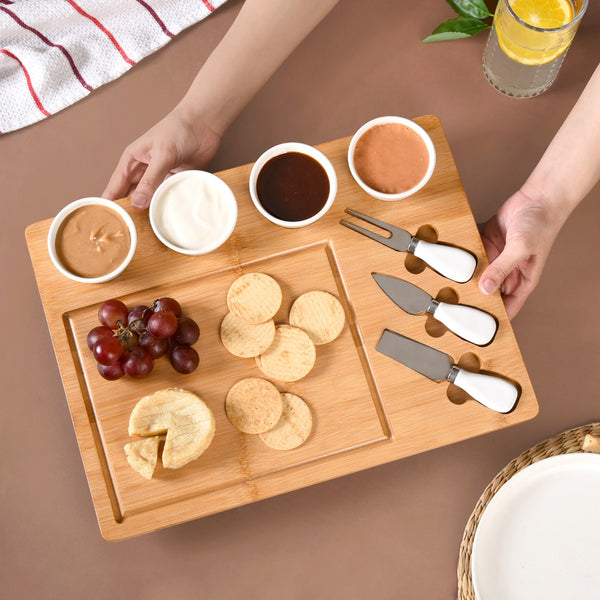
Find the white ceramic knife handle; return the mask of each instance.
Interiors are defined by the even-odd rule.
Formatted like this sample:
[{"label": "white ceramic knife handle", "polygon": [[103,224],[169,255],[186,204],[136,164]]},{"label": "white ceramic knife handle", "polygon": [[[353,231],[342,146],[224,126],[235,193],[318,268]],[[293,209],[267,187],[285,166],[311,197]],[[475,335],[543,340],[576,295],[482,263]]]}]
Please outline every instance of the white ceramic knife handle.
[{"label": "white ceramic knife handle", "polygon": [[485,406],[495,411],[502,413],[507,413],[513,409],[517,400],[519,393],[517,389],[513,384],[506,380],[501,378],[479,373],[475,373],[458,368],[456,376],[453,383],[467,392],[473,398]]},{"label": "white ceramic knife handle", "polygon": [[456,282],[463,283],[471,279],[473,275],[477,262],[475,257],[470,253],[463,249],[441,244],[433,244],[422,240],[418,240],[414,248],[413,254],[424,261],[435,270],[444,276]]},{"label": "white ceramic knife handle", "polygon": [[482,346],[488,344],[493,338],[497,329],[497,322],[492,315],[474,307],[458,304],[451,304],[440,302],[432,315],[450,330],[462,338],[477,345]]}]

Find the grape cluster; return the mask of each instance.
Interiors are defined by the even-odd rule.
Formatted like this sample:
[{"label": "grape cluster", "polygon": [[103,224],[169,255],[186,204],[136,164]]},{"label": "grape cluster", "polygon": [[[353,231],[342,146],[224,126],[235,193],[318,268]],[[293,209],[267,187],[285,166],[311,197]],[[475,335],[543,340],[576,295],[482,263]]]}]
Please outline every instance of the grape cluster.
[{"label": "grape cluster", "polygon": [[188,317],[182,316],[180,304],[172,298],[164,297],[154,301],[151,306],[137,305],[130,310],[122,301],[115,299],[108,300],[102,303],[98,312],[98,318],[101,324],[90,331],[87,337],[87,344],[97,362],[98,371],[102,377],[108,380],[117,380],[126,374],[134,378],[140,378],[149,374],[153,369],[155,360],[168,354],[171,364],[176,371],[183,374],[193,373],[199,363],[199,356],[195,349],[191,347],[199,338],[200,331],[195,321]]}]

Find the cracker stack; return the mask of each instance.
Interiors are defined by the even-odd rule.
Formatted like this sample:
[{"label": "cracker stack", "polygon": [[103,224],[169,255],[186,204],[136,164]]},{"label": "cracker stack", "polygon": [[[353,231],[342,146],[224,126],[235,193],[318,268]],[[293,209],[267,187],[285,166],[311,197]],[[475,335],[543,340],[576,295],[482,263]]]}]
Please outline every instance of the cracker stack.
[{"label": "cracker stack", "polygon": [[[241,276],[232,283],[227,295],[228,313],[221,323],[220,334],[222,343],[231,354],[241,358],[254,358],[258,368],[267,377],[282,382],[294,382],[306,377],[316,363],[316,346],[331,342],[339,336],[345,324],[344,308],[336,297],[325,291],[310,291],[299,296],[292,305],[288,324],[275,325],[274,318],[282,305],[282,289],[274,278],[263,273],[249,273]],[[225,401],[226,414],[233,426],[243,433],[258,434],[265,443],[274,449],[287,450],[300,446],[310,435],[313,420],[311,410],[305,401],[297,395],[279,391],[273,383],[262,378],[250,377],[237,382],[230,390]]]},{"label": "cracker stack", "polygon": [[312,429],[312,417],[311,410],[301,397],[288,393],[280,393],[276,387],[268,381],[260,378],[247,378],[236,383],[230,390],[226,397],[225,408],[228,419],[239,431],[249,434],[259,434],[261,439],[270,447],[280,450],[289,450],[298,447],[308,439]]}]

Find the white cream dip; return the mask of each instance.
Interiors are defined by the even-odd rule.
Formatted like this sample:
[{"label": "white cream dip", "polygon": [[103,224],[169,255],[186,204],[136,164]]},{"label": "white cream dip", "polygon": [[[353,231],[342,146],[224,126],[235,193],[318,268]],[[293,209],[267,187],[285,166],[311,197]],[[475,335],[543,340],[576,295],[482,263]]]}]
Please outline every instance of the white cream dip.
[{"label": "white cream dip", "polygon": [[221,179],[210,173],[202,171],[184,171],[171,177],[161,184],[153,197],[150,209],[150,218],[153,229],[161,241],[170,243],[174,249],[183,251],[190,254],[202,254],[213,250],[219,246],[230,236],[237,219],[237,207],[234,196],[228,186]]}]

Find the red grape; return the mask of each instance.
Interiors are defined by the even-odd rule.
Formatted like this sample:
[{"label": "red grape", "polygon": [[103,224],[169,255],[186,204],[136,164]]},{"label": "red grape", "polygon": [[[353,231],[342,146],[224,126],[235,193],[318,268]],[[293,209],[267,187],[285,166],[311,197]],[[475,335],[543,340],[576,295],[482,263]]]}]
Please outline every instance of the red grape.
[{"label": "red grape", "polygon": [[109,365],[103,365],[99,363],[97,365],[98,370],[101,376],[106,379],[112,381],[121,378],[124,374],[122,363],[118,360],[116,363]]},{"label": "red grape", "polygon": [[165,311],[172,312],[178,318],[181,314],[181,308],[179,304],[175,299],[168,297],[163,297],[156,300],[153,304],[153,310],[156,312],[161,311]]},{"label": "red grape", "polygon": [[109,338],[103,338],[96,342],[92,350],[94,356],[97,361],[98,362],[104,365],[109,365],[113,364],[119,360],[123,353],[123,347],[121,341],[115,337],[111,337]]},{"label": "red grape", "polygon": [[177,318],[174,313],[165,310],[161,310],[153,313],[153,314],[148,321],[148,329],[154,336],[162,338],[168,338],[172,336],[177,329],[178,324],[177,322]]},{"label": "red grape", "polygon": [[194,349],[188,346],[175,346],[172,351],[170,357],[170,361],[174,369],[178,372],[184,374],[192,373],[199,365],[199,355]]},{"label": "red grape", "polygon": [[94,345],[101,339],[113,337],[113,331],[111,328],[104,326],[97,326],[91,330],[88,334],[87,339],[87,344],[90,350],[93,350]]},{"label": "red grape", "polygon": [[151,354],[144,348],[140,346],[137,346],[130,351],[124,351],[122,361],[123,371],[128,375],[135,378],[139,378],[143,377],[151,372],[154,366],[154,360]]},{"label": "red grape", "polygon": [[187,317],[182,317],[178,319],[178,326],[176,331],[172,337],[173,343],[177,345],[182,345],[191,346],[198,340],[200,333],[199,328],[195,321]]},{"label": "red grape", "polygon": [[146,331],[139,337],[139,345],[147,349],[153,357],[155,359],[159,358],[165,355],[169,348],[169,342],[168,338],[159,338]]},{"label": "red grape", "polygon": [[97,369],[101,376],[108,380],[115,380],[127,375],[136,378],[144,377],[153,370],[155,360],[167,354],[172,345],[170,361],[174,369],[180,373],[191,373],[199,366],[199,354],[190,346],[198,340],[200,333],[199,327],[193,319],[181,316],[181,308],[178,302],[170,297],[161,297],[153,302],[150,307],[140,304],[129,310],[123,301],[115,299],[108,300],[99,305],[98,318],[101,324],[89,331],[86,342],[97,362]]},{"label": "red grape", "polygon": [[128,311],[127,306],[121,301],[113,299],[104,302],[100,307],[98,313],[98,320],[104,325],[112,329],[116,329],[120,323],[124,325],[127,323]]},{"label": "red grape", "polygon": [[129,311],[127,319],[127,324],[130,325],[135,321],[139,321],[132,327],[135,329],[139,329],[141,324],[146,325],[152,313],[152,310],[148,307],[144,305],[137,305]]}]

